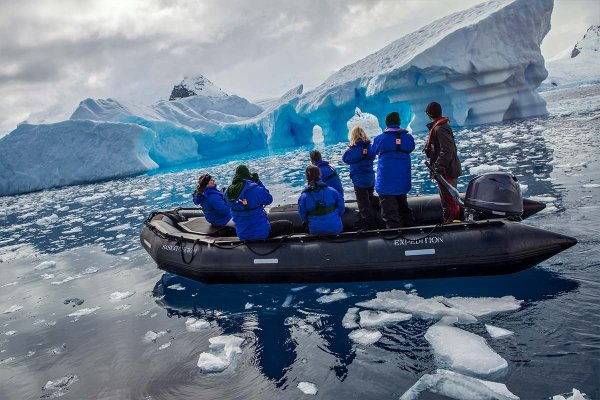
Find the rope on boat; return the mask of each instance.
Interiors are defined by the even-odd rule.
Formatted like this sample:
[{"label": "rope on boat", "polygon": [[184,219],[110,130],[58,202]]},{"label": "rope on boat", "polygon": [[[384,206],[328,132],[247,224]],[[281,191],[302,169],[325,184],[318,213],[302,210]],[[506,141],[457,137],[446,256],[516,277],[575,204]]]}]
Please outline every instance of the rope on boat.
[{"label": "rope on boat", "polygon": [[387,237],[384,235],[379,231],[378,232],[379,235],[382,239],[387,240],[394,240],[400,238],[407,241],[407,242],[414,243],[422,240],[430,236],[434,233],[436,229],[442,226],[444,224],[437,224],[425,235],[421,237],[416,239],[412,239],[408,238],[403,235],[401,230],[398,230],[397,234],[391,237]]}]

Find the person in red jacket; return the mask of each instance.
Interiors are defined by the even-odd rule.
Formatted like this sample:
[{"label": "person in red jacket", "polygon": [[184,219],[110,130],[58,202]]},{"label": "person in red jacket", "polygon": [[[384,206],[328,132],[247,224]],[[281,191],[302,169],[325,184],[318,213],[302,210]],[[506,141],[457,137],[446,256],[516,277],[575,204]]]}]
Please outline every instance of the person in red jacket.
[{"label": "person in red jacket", "polygon": [[[440,104],[436,102],[430,102],[425,111],[431,121],[427,126],[429,130],[429,135],[424,150],[434,170],[445,178],[452,186],[456,187],[458,178],[461,174],[461,165],[458,156],[453,132],[448,123],[450,119],[442,116],[442,108]],[[460,206],[444,186],[438,182],[438,186],[443,210],[443,222],[447,223],[460,220]]]}]

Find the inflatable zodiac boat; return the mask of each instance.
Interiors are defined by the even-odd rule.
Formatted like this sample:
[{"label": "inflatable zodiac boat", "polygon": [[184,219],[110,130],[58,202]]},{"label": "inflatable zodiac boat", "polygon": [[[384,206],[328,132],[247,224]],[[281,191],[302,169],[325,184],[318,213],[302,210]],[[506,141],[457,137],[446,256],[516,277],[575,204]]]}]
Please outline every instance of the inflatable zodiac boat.
[{"label": "inflatable zodiac boat", "polygon": [[348,202],[343,218],[344,232],[334,235],[307,235],[297,211],[296,204],[269,208],[267,215],[270,220],[291,220],[294,225],[294,234],[262,240],[241,241],[236,237],[234,226],[214,227],[204,220],[202,210],[181,208],[173,210],[153,213],[147,218],[140,236],[142,245],[162,270],[207,283],[287,283],[367,281],[506,274],[529,268],[576,244],[577,239],[524,224],[522,220],[542,210],[545,204],[522,198],[519,185],[510,173],[492,173],[473,178],[464,196],[463,223],[442,224],[442,210],[438,195],[419,196],[408,199],[416,220],[416,226],[395,229],[357,230],[358,210],[355,202]]}]

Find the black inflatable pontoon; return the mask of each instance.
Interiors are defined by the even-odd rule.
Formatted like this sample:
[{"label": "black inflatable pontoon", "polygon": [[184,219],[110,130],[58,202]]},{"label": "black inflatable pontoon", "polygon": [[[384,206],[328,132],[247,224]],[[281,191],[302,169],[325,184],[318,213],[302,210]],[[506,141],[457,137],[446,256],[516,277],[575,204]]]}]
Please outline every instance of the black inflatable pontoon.
[{"label": "black inflatable pontoon", "polygon": [[[470,222],[441,224],[442,215],[439,195],[423,196],[409,198],[409,204],[415,215],[417,226],[398,229],[381,229],[370,231],[356,231],[354,226],[359,214],[355,203],[349,202],[344,217],[344,232],[337,235],[308,235],[304,230],[295,205],[269,208],[268,215],[269,220],[287,219],[294,223],[295,233],[290,236],[251,241],[239,241],[233,227],[216,228],[207,223],[199,209],[177,209],[166,212],[155,212],[149,216],[141,233],[141,243],[162,270],[207,283],[283,283],[367,281],[502,274],[512,273],[531,267],[576,244],[576,239],[521,223],[519,218],[526,218],[543,209],[544,204],[522,198],[518,189],[512,204],[517,213],[512,214],[507,201],[492,201],[479,193],[477,198],[466,199],[465,204],[479,204],[465,213]],[[470,193],[477,192],[477,186]]]}]

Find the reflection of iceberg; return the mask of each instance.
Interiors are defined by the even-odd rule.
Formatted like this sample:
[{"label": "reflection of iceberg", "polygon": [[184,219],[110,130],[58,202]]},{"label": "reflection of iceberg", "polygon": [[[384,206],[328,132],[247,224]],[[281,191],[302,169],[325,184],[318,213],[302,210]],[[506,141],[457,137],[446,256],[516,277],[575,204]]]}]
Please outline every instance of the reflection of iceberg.
[{"label": "reflection of iceberg", "polygon": [[[128,104],[114,100],[84,100],[71,116],[72,121],[39,126],[24,124],[0,141],[0,195],[14,194],[77,183],[111,179],[158,168],[267,147],[295,146],[312,143],[313,129],[317,124],[321,129],[324,141],[329,143],[347,139],[347,123],[355,114],[356,106],[380,120],[390,111],[399,111],[405,126],[412,121],[418,128],[424,124],[424,106],[434,98],[442,104],[447,115],[458,125],[486,123],[546,114],[545,103],[535,91],[546,75],[539,45],[549,28],[553,0],[496,0],[450,15],[396,41],[379,51],[338,71],[313,90],[303,94],[301,85],[291,90],[276,102],[263,103],[264,108],[239,97],[208,89],[209,80],[203,81],[203,90],[183,98],[175,96],[173,101],[161,101],[150,107]],[[67,128],[75,133],[65,139],[59,133]],[[112,130],[113,135],[99,136],[94,132]],[[99,162],[83,162],[89,157]]]}]

